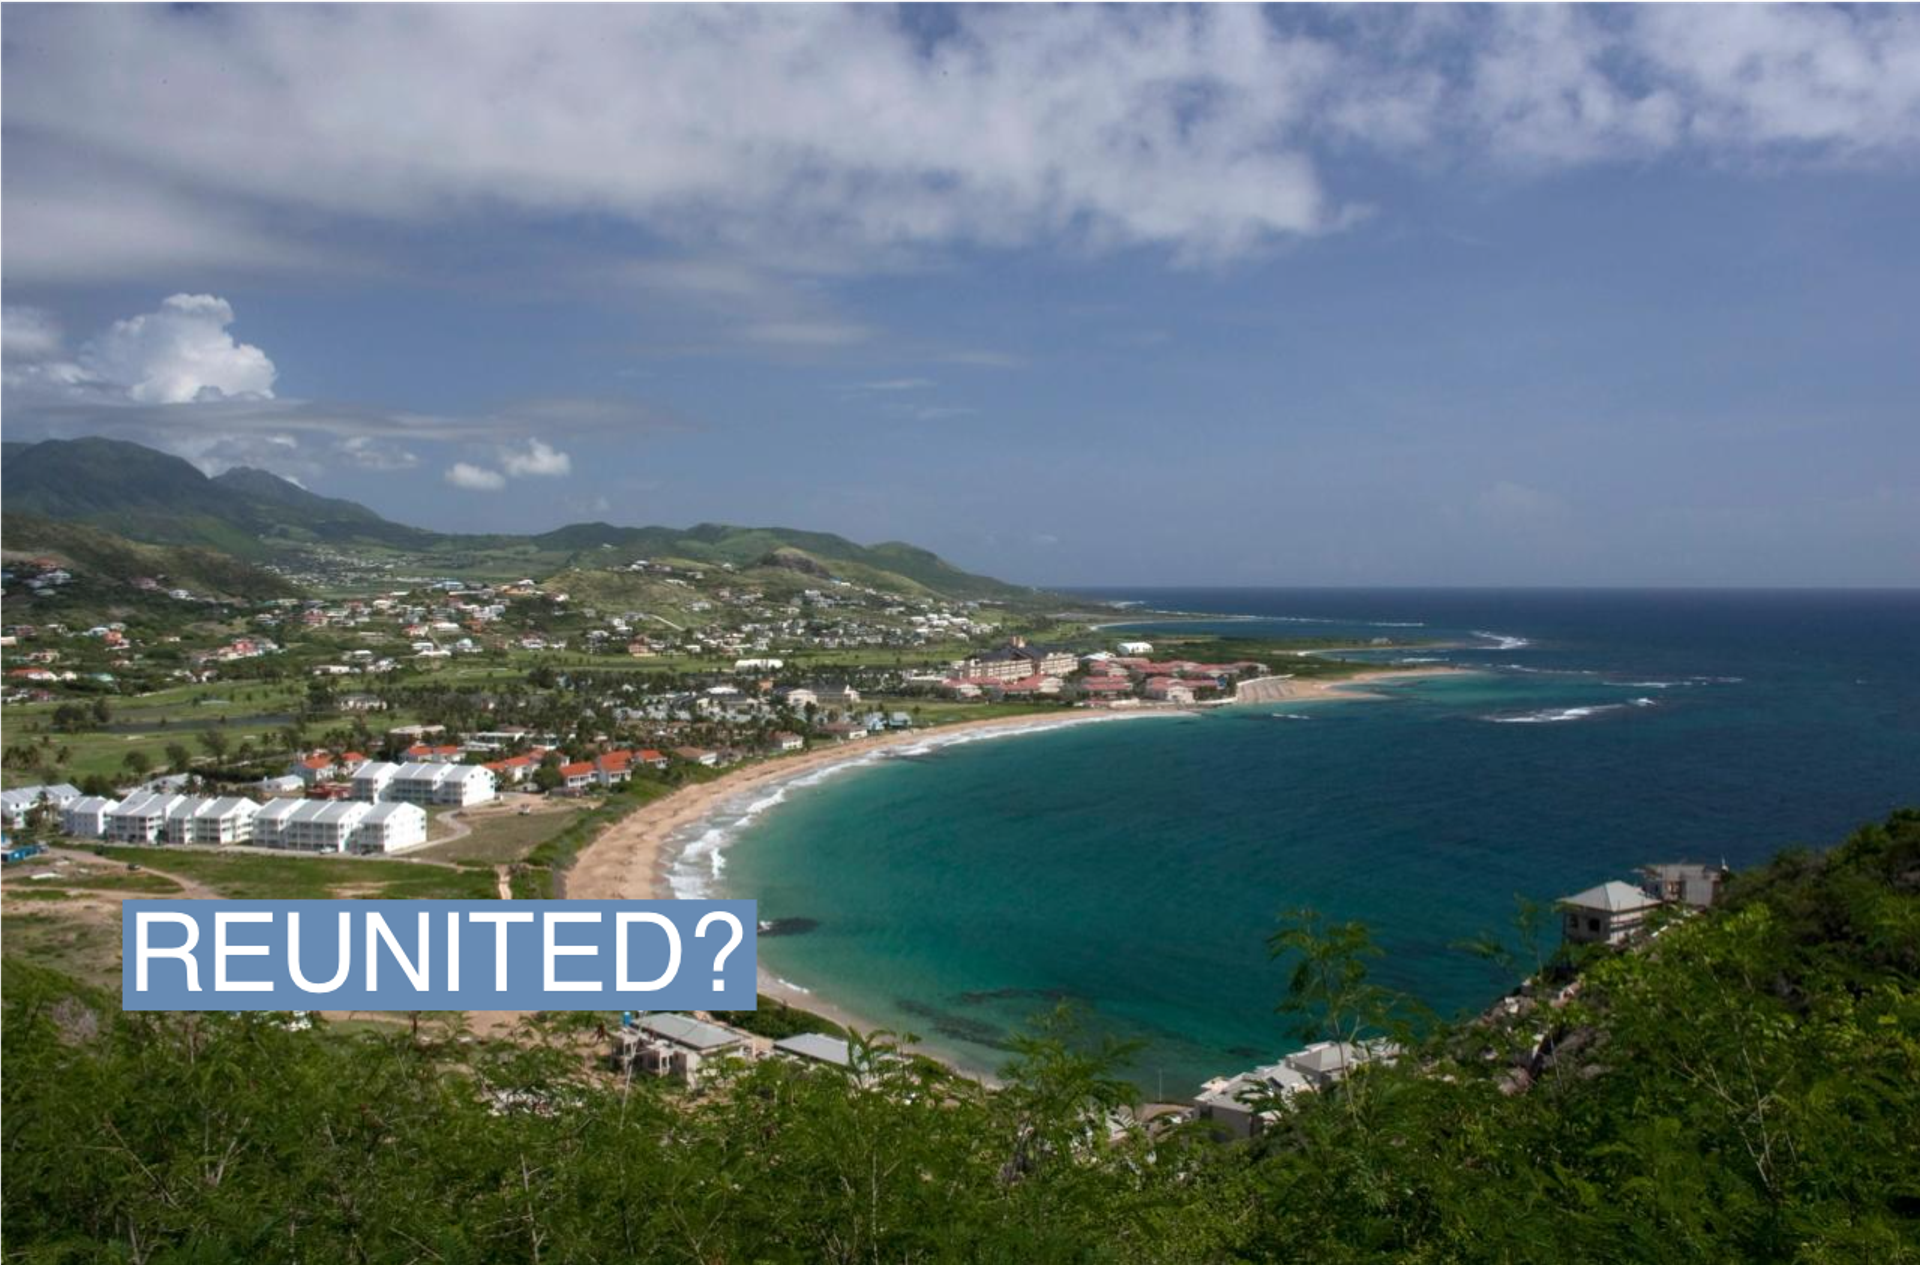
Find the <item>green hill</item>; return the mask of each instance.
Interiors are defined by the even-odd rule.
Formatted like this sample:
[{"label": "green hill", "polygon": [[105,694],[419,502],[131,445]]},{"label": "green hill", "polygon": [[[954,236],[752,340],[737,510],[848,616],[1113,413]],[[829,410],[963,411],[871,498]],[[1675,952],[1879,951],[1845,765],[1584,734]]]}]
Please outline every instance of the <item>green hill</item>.
[{"label": "green hill", "polygon": [[133,542],[209,548],[254,561],[288,558],[315,544],[385,556],[401,555],[436,573],[497,578],[525,574],[540,580],[571,570],[599,570],[640,559],[675,558],[698,564],[748,570],[772,563],[776,568],[911,595],[1014,601],[1035,598],[1036,591],[963,571],[928,551],[896,541],[865,547],[838,535],[779,527],[744,527],[707,522],[684,530],[656,526],[622,527],[600,522],[574,524],[533,535],[446,534],[395,523],[352,501],[320,496],[265,470],[240,467],[210,478],[182,459],[127,441],[86,438],[6,445],[0,476],[8,509],[98,528]]},{"label": "green hill", "polygon": [[198,595],[253,600],[297,596],[301,590],[284,578],[217,550],[187,546],[159,546],[136,543],[100,528],[79,523],[61,522],[10,508],[0,515],[0,550],[9,558],[25,555],[52,557],[81,578],[132,588],[138,579],[152,580],[165,589],[184,588]]}]

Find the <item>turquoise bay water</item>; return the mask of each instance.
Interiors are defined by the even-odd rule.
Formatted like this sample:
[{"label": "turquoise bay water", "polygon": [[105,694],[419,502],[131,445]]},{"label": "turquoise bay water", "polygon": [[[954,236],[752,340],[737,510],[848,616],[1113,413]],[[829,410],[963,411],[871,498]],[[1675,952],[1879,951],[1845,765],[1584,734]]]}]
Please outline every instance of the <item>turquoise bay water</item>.
[{"label": "turquoise bay water", "polygon": [[1131,1072],[1144,1089],[1171,1094],[1299,1044],[1274,1008],[1285,982],[1263,946],[1280,910],[1303,906],[1371,924],[1387,953],[1378,975],[1444,1013],[1481,1008],[1512,981],[1452,945],[1510,923],[1516,894],[1549,899],[1665,858],[1754,862],[1789,844],[1828,845],[1858,823],[1920,799],[1920,594],[1517,593],[1192,590],[1101,594],[1246,617],[1220,627],[1255,634],[1432,637],[1458,648],[1381,653],[1383,659],[1436,656],[1482,674],[1391,685],[1386,701],[1271,704],[1085,725],[883,759],[794,789],[746,822],[724,854],[725,894],[758,898],[763,917],[815,919],[813,931],[761,940],[760,957],[772,972],[977,1068],[998,1067],[1007,1035],[1062,997],[1079,1003],[1094,1029],[1145,1042]]}]

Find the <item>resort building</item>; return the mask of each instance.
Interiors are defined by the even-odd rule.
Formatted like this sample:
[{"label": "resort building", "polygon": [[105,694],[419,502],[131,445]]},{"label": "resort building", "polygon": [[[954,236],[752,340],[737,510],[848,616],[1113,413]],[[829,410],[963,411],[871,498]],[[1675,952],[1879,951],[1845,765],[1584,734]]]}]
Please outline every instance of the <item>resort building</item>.
[{"label": "resort building", "polygon": [[425,811],[413,803],[384,802],[373,805],[359,821],[351,840],[351,850],[358,853],[389,853],[401,851],[424,843],[427,835],[427,817]]},{"label": "resort building", "polygon": [[105,836],[108,814],[118,806],[118,801],[110,798],[93,796],[83,796],[67,803],[61,810],[61,823],[63,832],[72,837],[97,839]]},{"label": "resort building", "polygon": [[[222,797],[197,800],[189,821],[190,837],[187,841],[204,846],[245,844],[251,841],[254,819],[261,810],[261,806],[252,800],[241,797]],[[171,832],[173,819],[170,815],[169,828]]]},{"label": "resort building", "polygon": [[1155,676],[1145,681],[1142,687],[1142,692],[1146,698],[1178,704],[1191,704],[1195,698],[1193,685],[1188,682],[1165,676]]},{"label": "resort building", "polygon": [[804,712],[808,706],[818,706],[820,701],[818,696],[813,690],[799,687],[792,687],[774,691],[774,698],[777,703],[796,713]]},{"label": "resort building", "polygon": [[1013,681],[1036,675],[1049,676],[1066,676],[1078,668],[1078,660],[1072,652],[1063,649],[1031,646],[1022,637],[1015,637],[1005,646],[957,661],[952,665],[956,678]]},{"label": "resort building", "polygon": [[387,790],[400,766],[389,762],[371,761],[360,766],[353,774],[351,780],[351,794],[353,799],[365,802],[377,802],[385,798]]},{"label": "resort building", "polygon": [[[489,801],[497,795],[494,774],[484,766],[432,762],[405,763],[395,767],[372,802],[392,800],[423,805],[445,805],[468,806]],[[362,799],[356,778],[356,799]]]},{"label": "resort building", "polygon": [[860,693],[851,686],[843,685],[831,687],[821,687],[813,691],[819,708],[823,710],[830,709],[838,710],[845,714],[852,708],[857,707],[861,701]]},{"label": "resort building", "polygon": [[281,800],[267,806],[254,818],[254,842],[261,846],[318,852],[348,852],[357,829],[375,806],[353,801]]},{"label": "resort building", "polygon": [[800,735],[785,731],[778,731],[771,735],[768,741],[768,749],[778,752],[790,752],[804,749],[805,739]]},{"label": "resort building", "polygon": [[1650,913],[1665,902],[1640,889],[1619,881],[1610,881],[1558,901],[1563,915],[1563,937],[1567,942],[1582,944],[1599,943],[1618,945],[1640,931]]},{"label": "resort building", "polygon": [[164,793],[135,793],[106,814],[106,837],[113,842],[151,844],[162,840],[169,810],[185,797]]}]

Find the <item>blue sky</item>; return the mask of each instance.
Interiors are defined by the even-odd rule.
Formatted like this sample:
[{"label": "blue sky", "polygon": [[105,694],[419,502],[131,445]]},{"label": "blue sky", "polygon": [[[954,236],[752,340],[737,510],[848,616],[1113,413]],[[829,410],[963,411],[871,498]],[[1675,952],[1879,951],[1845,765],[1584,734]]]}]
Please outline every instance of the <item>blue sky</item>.
[{"label": "blue sky", "polygon": [[208,469],[257,464],[406,521],[449,530],[541,530],[569,521],[775,523],[924,544],[971,568],[1035,583],[1454,584],[1912,584],[1920,581],[1920,14],[1909,8],[1064,9],[347,7],[47,8],[5,7],[5,428],[8,439],[111,433],[177,451]]}]

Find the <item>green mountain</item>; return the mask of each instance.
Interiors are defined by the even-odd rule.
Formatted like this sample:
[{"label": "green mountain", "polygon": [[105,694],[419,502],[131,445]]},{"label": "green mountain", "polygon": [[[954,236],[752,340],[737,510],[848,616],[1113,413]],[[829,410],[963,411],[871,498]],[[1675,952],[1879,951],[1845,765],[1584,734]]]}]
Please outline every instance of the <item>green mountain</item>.
[{"label": "green mountain", "polygon": [[564,571],[601,570],[645,557],[756,570],[769,566],[818,579],[840,579],[893,592],[1008,601],[1034,598],[1036,591],[960,570],[929,551],[897,541],[865,547],[837,535],[777,527],[745,527],[708,523],[685,529],[580,523],[529,536],[444,534],[395,523],[354,502],[316,495],[268,471],[241,467],[211,478],[179,458],[128,441],[86,438],[5,444],[0,481],[7,509],[98,528],[137,543],[209,548],[256,562],[294,557],[315,544],[385,556],[399,554],[436,573],[544,578]]}]

